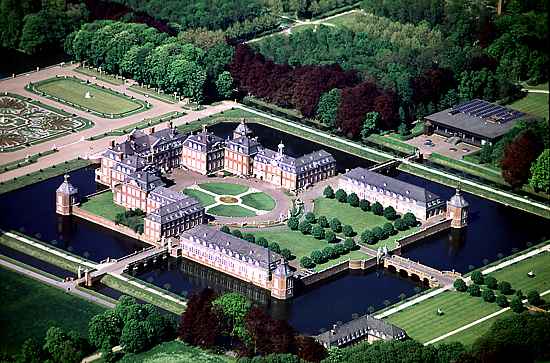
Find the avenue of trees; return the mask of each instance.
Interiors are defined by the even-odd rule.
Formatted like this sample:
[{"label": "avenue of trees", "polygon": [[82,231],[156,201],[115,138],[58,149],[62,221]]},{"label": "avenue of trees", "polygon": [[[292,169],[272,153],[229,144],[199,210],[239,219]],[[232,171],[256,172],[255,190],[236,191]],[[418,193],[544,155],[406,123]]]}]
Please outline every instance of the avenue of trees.
[{"label": "avenue of trees", "polygon": [[229,74],[224,72],[225,65],[230,62],[233,52],[232,47],[226,44],[225,39],[215,32],[205,30],[183,33],[181,38],[169,36],[143,24],[128,23],[109,21],[98,21],[84,25],[77,31],[68,36],[65,43],[65,51],[79,61],[86,61],[88,65],[99,67],[108,72],[130,77],[141,83],[162,89],[166,93],[177,93],[197,102],[218,97],[227,97],[232,89],[232,80]]}]

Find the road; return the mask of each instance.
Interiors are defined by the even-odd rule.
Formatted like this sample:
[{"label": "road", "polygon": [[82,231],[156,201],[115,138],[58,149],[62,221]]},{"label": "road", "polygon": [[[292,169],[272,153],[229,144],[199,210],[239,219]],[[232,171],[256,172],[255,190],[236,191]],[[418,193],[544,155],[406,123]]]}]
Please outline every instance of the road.
[{"label": "road", "polygon": [[64,282],[55,280],[33,271],[7,261],[0,259],[0,265],[21,274],[49,285],[63,290],[68,293],[79,297],[94,303],[102,305],[108,308],[114,308],[115,304],[107,300],[105,300],[81,290],[76,289],[76,285],[75,281]]}]

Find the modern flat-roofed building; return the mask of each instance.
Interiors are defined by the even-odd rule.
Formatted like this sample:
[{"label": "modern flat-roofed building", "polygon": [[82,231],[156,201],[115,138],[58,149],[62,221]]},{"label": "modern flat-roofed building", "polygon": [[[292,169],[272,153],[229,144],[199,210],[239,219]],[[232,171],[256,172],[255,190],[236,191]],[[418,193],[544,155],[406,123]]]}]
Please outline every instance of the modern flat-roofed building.
[{"label": "modern flat-roofed building", "polygon": [[287,299],[292,297],[294,287],[292,274],[286,261],[281,255],[272,252],[268,249],[205,225],[199,225],[182,233],[178,239],[174,239],[169,242],[170,254],[175,257],[181,256],[262,288],[270,290],[272,296],[279,299]]},{"label": "modern flat-roofed building", "polygon": [[464,142],[477,146],[481,146],[487,143],[493,144],[504,135],[521,119],[529,120],[535,118],[519,111],[478,99],[474,99],[451,108],[429,115],[425,117],[425,132],[428,134],[434,133],[448,137],[458,137]]},{"label": "modern flat-roofed building", "polygon": [[295,158],[289,156],[284,154],[284,144],[278,144],[278,151],[274,151],[269,149],[263,149],[259,150],[254,159],[254,176],[259,179],[267,182],[290,190],[294,190],[304,188],[335,175],[336,171],[336,162],[333,156],[324,150],[320,150]]},{"label": "modern flat-roofed building", "polygon": [[417,218],[424,221],[433,217],[440,217],[444,216],[446,203],[437,195],[424,188],[381,174],[358,167],[342,175],[339,180],[339,187],[348,193],[355,193],[361,199],[366,199],[372,203],[378,202],[385,207],[392,206],[398,213],[403,214],[409,212],[413,213]]},{"label": "modern flat-roofed building", "polygon": [[196,134],[192,134],[187,137],[183,144],[182,159],[182,164],[189,169],[199,173],[205,175],[224,169],[224,150],[225,144],[223,139],[206,130],[206,126],[203,125],[203,130]]},{"label": "modern flat-roofed building", "polygon": [[402,329],[381,319],[377,319],[369,315],[364,315],[356,319],[340,324],[334,324],[330,330],[313,337],[316,340],[327,349],[335,347],[339,348],[354,344],[366,339],[370,343],[379,340],[404,340],[407,336],[406,332]]}]

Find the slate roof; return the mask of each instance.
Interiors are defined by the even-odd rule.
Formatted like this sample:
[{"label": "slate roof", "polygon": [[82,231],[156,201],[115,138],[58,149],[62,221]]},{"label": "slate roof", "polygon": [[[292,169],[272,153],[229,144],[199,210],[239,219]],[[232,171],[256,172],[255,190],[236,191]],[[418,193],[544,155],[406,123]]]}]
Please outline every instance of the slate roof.
[{"label": "slate roof", "polygon": [[[431,192],[426,189],[394,178],[359,167],[357,167],[342,175],[342,178],[350,179],[359,183],[367,184],[378,188],[387,191],[406,197],[414,199],[417,202],[424,204],[431,202],[437,202],[437,200],[441,198],[436,194]],[[444,203],[441,200],[440,203]]]},{"label": "slate roof", "polygon": [[457,189],[455,195],[453,195],[449,201],[449,204],[456,207],[460,208],[464,208],[469,206],[469,204],[465,199],[462,194],[461,194],[459,189]]},{"label": "slate roof", "polygon": [[116,152],[121,152],[126,155],[141,154],[146,154],[150,152],[152,146],[157,147],[167,144],[173,145],[174,147],[178,147],[178,141],[182,142],[186,136],[173,128],[166,128],[153,132],[152,134],[148,134],[141,130],[134,129],[128,136],[128,139],[116,145],[112,150]]},{"label": "slate roof", "polygon": [[78,193],[78,189],[71,184],[68,180],[71,177],[67,174],[65,174],[64,177],[64,182],[57,188],[56,192],[60,192],[69,195],[73,195]]},{"label": "slate roof", "polygon": [[267,269],[271,269],[274,262],[282,261],[283,257],[273,252],[268,249],[229,234],[222,232],[217,229],[204,225],[199,225],[182,233],[179,238],[198,243],[206,242],[207,244],[232,253],[233,257],[242,259],[243,257],[251,264]]},{"label": "slate roof", "polygon": [[159,186],[152,191],[148,196],[148,198],[152,199],[161,203],[162,204],[166,204],[185,199],[188,197],[183,194],[167,188],[163,186]]},{"label": "slate roof", "polygon": [[318,341],[329,346],[340,346],[349,344],[357,340],[365,338],[368,335],[373,335],[385,340],[393,339],[398,340],[403,339],[407,336],[404,330],[392,324],[388,323],[383,320],[375,318],[369,315],[364,315],[356,319],[340,324],[335,324],[332,329],[314,337]]},{"label": "slate roof", "polygon": [[241,120],[241,121],[237,127],[235,128],[234,133],[237,133],[241,135],[242,136],[247,136],[252,134],[252,132],[248,126],[246,125],[244,120]]},{"label": "slate roof", "polygon": [[255,159],[262,163],[278,165],[281,169],[297,174],[301,174],[311,169],[314,169],[318,167],[332,164],[336,162],[333,156],[329,153],[322,149],[302,156],[297,158],[294,158],[284,154],[282,155],[275,151],[268,149],[261,149],[258,153]]},{"label": "slate roof", "polygon": [[[482,100],[476,99],[427,116],[424,118],[435,123],[444,125],[476,135],[491,139],[497,138],[507,133],[525,114],[521,112]],[[534,117],[527,115],[529,119]]]},{"label": "slate roof", "polygon": [[262,147],[256,138],[252,138],[247,136],[244,136],[230,140],[228,140],[226,144],[226,148],[230,149],[245,155],[252,156],[256,155]]},{"label": "slate roof", "polygon": [[[186,147],[190,149],[197,150],[202,152],[206,152],[211,150],[215,147],[219,146],[223,146],[223,139],[206,130],[196,134],[190,134],[185,140],[183,144]],[[197,145],[198,149],[193,148],[193,144]]]},{"label": "slate roof", "polygon": [[147,214],[146,218],[152,221],[163,224],[171,221],[179,219],[184,217],[204,210],[200,203],[195,199],[184,195],[184,198],[164,205],[157,209]]},{"label": "slate roof", "polygon": [[135,181],[139,186],[141,190],[149,192],[156,188],[164,185],[164,183],[156,172],[142,171],[139,171],[130,173],[126,177],[125,182]]}]

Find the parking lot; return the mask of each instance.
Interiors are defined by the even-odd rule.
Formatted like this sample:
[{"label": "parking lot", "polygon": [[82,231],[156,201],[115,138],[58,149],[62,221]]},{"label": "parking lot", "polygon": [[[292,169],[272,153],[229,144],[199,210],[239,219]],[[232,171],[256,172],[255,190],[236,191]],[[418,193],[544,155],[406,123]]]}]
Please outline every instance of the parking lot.
[{"label": "parking lot", "polygon": [[407,143],[416,147],[419,148],[420,152],[427,157],[433,152],[456,159],[460,159],[465,155],[476,152],[480,149],[475,146],[461,142],[456,145],[447,142],[447,138],[434,134],[432,135],[421,135],[407,141]]}]

